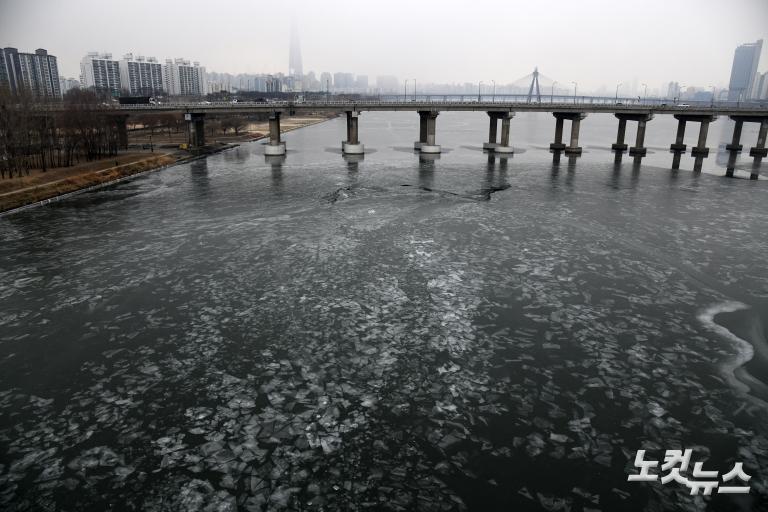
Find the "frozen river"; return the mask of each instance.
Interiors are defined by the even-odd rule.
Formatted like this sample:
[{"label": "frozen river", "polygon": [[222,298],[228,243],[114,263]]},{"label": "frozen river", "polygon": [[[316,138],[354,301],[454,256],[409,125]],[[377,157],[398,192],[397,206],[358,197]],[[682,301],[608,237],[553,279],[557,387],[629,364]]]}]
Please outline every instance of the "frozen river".
[{"label": "frozen river", "polygon": [[[0,218],[0,509],[11,510],[476,510],[632,511],[637,510],[767,510],[768,501],[768,351],[763,326],[768,320],[768,182],[723,178],[725,159],[716,149],[732,135],[729,121],[719,120],[710,127],[710,155],[701,174],[692,174],[693,159],[686,154],[680,172],[669,171],[676,121],[661,115],[648,124],[644,165],[614,164],[610,148],[618,122],[612,116],[590,115],[581,125],[582,158],[554,165],[547,147],[554,133],[554,117],[542,114],[517,115],[511,123],[515,155],[504,161],[481,152],[488,121],[486,114],[444,113],[437,119],[437,141],[445,151],[438,160],[421,162],[411,149],[419,128],[416,114],[364,114],[360,117],[360,137],[368,152],[361,162],[345,161],[339,152],[345,121],[338,119],[289,133],[286,160],[266,163],[261,144],[254,143],[67,200]],[[666,449],[691,448],[708,469],[730,470],[738,460],[750,476],[750,495],[691,496],[685,485],[627,482],[638,448],[659,460]],[[745,154],[756,138],[754,127],[744,126]],[[690,148],[698,130],[688,129]]]}]

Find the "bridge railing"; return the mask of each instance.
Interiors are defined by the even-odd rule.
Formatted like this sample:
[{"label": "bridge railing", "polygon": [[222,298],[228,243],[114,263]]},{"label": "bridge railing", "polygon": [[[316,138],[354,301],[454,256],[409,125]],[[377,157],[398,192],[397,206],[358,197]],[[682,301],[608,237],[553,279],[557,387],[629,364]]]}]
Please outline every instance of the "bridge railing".
[{"label": "bridge railing", "polygon": [[[492,109],[495,105],[506,109],[539,107],[546,110],[584,108],[588,109],[593,108],[618,111],[643,109],[727,111],[768,111],[768,101],[754,102],[728,102],[694,101],[684,103],[658,98],[629,102],[617,101],[613,98],[589,97],[570,97],[556,96],[545,102],[528,102],[525,96],[501,95],[495,98],[463,95],[418,95],[405,99],[401,96],[348,99],[337,99],[302,101],[234,102],[185,102],[175,103],[118,105],[104,104],[96,109],[128,112],[177,110],[196,111],[247,110],[256,107],[261,109],[322,108],[340,108],[400,107],[411,109],[423,107],[427,109],[438,108],[477,106],[478,110],[486,108]],[[59,103],[35,106],[37,110],[46,111],[65,110],[67,106]]]}]

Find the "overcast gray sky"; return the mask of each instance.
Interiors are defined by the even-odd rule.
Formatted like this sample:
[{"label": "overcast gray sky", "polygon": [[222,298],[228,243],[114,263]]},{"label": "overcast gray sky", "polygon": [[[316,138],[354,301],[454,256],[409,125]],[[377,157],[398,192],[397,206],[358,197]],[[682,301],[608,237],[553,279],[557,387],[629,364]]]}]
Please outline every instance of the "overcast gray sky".
[{"label": "overcast gray sky", "polygon": [[[61,74],[77,78],[80,58],[88,51],[108,51],[118,58],[128,52],[159,58],[180,57],[197,60],[211,72],[287,72],[290,18],[294,12],[299,27],[305,72],[342,71],[368,75],[391,74],[424,82],[511,82],[531,72],[534,67],[564,85],[576,80],[582,90],[637,80],[655,88],[672,79],[688,85],[727,86],[734,49],[739,44],[763,38],[768,47],[768,0],[549,0],[388,1],[330,0],[259,1],[255,0],[182,1],[132,0],[112,3],[104,0],[0,0],[0,45],[31,51],[41,46],[58,57]],[[760,70],[768,69],[768,48],[764,47]]]}]

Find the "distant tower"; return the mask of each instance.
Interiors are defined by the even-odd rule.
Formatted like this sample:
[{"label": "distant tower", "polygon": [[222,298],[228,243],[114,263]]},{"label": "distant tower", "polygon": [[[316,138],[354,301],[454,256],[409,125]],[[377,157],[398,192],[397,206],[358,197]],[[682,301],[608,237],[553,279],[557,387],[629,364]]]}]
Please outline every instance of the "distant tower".
[{"label": "distant tower", "polygon": [[747,100],[756,98],[755,89],[758,63],[759,63],[763,41],[762,39],[753,43],[743,44],[736,48],[734,55],[729,85],[728,101]]},{"label": "distant tower", "polygon": [[302,90],[303,70],[301,52],[297,26],[295,19],[291,22],[291,31],[289,57],[289,64],[288,75],[293,78],[294,85],[293,86],[294,90]]},{"label": "distant tower", "polygon": [[537,99],[540,104],[541,102],[541,98],[539,80],[538,78],[539,74],[537,66],[531,76],[532,76],[532,79],[528,95],[527,102],[530,103],[532,99],[534,88],[535,85],[536,95]]}]

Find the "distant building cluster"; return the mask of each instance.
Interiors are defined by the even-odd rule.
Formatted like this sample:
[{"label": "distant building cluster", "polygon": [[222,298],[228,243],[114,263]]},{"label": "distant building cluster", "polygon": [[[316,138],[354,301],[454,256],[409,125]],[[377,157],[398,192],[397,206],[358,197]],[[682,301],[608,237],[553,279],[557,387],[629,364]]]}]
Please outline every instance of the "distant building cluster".
[{"label": "distant building cluster", "polygon": [[135,56],[129,52],[120,60],[115,60],[110,53],[89,52],[81,61],[81,82],[84,86],[110,91],[114,96],[125,95],[136,96],[143,95],[150,96],[163,93],[179,96],[203,95],[208,92],[205,69],[196,62],[191,62],[182,58],[167,59],[163,65],[153,57]]},{"label": "distant building cluster", "polygon": [[[366,94],[477,94],[521,94],[528,90],[519,84],[457,83],[448,84],[418,83],[412,79],[401,82],[395,75],[379,75],[372,84],[367,75],[357,75],[347,72],[321,72],[318,77],[313,70],[305,74],[297,34],[292,30],[287,74],[236,74],[209,72],[198,63],[181,58],[167,59],[162,63],[155,58],[127,53],[118,61],[109,53],[90,52],[81,59],[79,79],[60,77],[56,57],[39,48],[33,53],[20,52],[15,48],[0,48],[0,86],[15,94],[25,90],[39,98],[59,98],[70,90],[81,87],[100,89],[114,96],[149,96],[163,94],[174,96],[201,96],[212,93],[263,92],[267,93],[312,91],[317,92]],[[763,40],[738,46],[735,50],[728,88],[702,87],[681,84],[675,81],[666,83],[659,89],[648,90],[647,84],[639,84],[637,78],[623,87],[622,92],[631,96],[666,95],[668,99],[706,101],[710,100],[751,101],[768,99],[768,72],[758,72]],[[553,82],[549,94],[569,94],[568,89],[555,88]],[[606,96],[610,91],[603,85],[596,94]],[[620,93],[617,85],[616,96]]]},{"label": "distant building cluster", "polygon": [[9,47],[0,49],[0,87],[6,87],[13,94],[17,94],[23,90],[27,90],[37,97],[42,98],[59,98],[62,94],[56,57],[48,54],[46,49],[38,49],[33,53],[20,52],[15,48]]},{"label": "distant building cluster", "polygon": [[701,101],[732,101],[730,102],[768,100],[768,72],[759,72],[758,68],[763,44],[763,40],[759,40],[753,43],[742,44],[735,49],[728,87],[718,90],[715,86],[704,87],[688,86],[675,82],[669,82],[666,86],[666,97],[670,99]]}]

